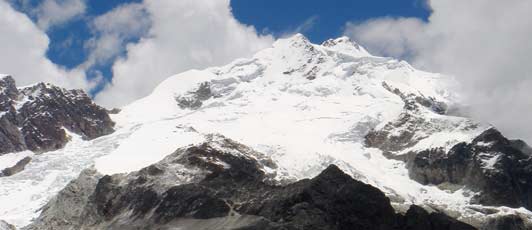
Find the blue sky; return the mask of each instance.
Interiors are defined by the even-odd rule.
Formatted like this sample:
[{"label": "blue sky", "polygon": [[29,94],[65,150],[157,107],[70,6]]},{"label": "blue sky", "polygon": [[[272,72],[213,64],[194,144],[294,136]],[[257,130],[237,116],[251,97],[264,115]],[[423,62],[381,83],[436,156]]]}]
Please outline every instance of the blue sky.
[{"label": "blue sky", "polygon": [[319,43],[327,39],[337,37],[342,35],[344,25],[348,22],[361,22],[369,19],[381,17],[414,17],[426,20],[430,13],[421,0],[326,0],[292,0],[288,1],[284,0],[232,0],[233,15],[242,23],[252,25],[260,31],[270,32],[278,36],[283,34],[292,32],[300,28],[302,33],[315,43]]},{"label": "blue sky", "polygon": [[[374,0],[370,1],[354,0],[333,0],[329,1],[317,0],[294,0],[290,1],[280,0],[231,0],[231,6],[235,18],[243,24],[254,26],[259,32],[271,34],[277,37],[290,33],[297,32],[303,33],[312,41],[318,43],[330,38],[341,36],[345,22],[361,21],[382,16],[399,17],[415,17],[425,20],[430,13],[420,0]],[[91,19],[107,12],[122,4],[141,1],[135,0],[96,0],[88,2],[86,11],[84,15],[73,19],[64,24],[51,28],[46,32],[50,39],[50,43],[47,56],[50,60],[58,65],[68,68],[73,68],[81,64],[86,60],[89,51],[84,45],[86,41],[95,35],[88,25]],[[26,13],[35,21],[36,17],[30,13],[32,7],[36,7],[41,1],[37,0],[23,1],[12,1],[13,6],[18,10]],[[112,62],[96,66],[88,70],[87,77],[93,77],[98,70],[108,81],[112,76],[111,68]],[[102,87],[95,87],[92,93],[97,93]],[[23,7],[23,2],[31,6]]]},{"label": "blue sky", "polygon": [[[532,54],[532,23],[532,1],[476,0],[472,1],[450,0],[255,0],[111,0],[0,0],[0,51],[9,55],[0,55],[0,73],[12,74],[20,85],[44,81],[70,88],[80,88],[91,92],[96,102],[109,107],[122,106],[147,95],[161,82],[170,76],[191,69],[199,69],[226,64],[237,58],[248,57],[260,50],[270,46],[276,38],[299,31],[316,43],[346,34],[361,44],[373,54],[404,59],[419,69],[456,76],[461,85],[476,89],[461,92],[472,106],[477,108],[476,116],[484,120],[499,119],[494,123],[511,130],[524,130],[518,121],[531,120],[532,108],[529,93],[532,83],[530,76],[532,66],[528,64]],[[515,111],[507,114],[498,114],[505,111]],[[522,119],[514,119],[517,114]]]},{"label": "blue sky", "polygon": [[[271,35],[276,38],[297,32],[302,33],[315,43],[320,43],[327,39],[341,36],[347,22],[362,22],[369,19],[383,17],[414,17],[425,21],[430,14],[423,0],[374,0],[370,1],[354,0],[289,0],[231,0],[230,7],[236,20],[245,25],[253,26],[262,35]],[[33,21],[45,32],[50,41],[45,55],[52,62],[58,66],[68,70],[75,69],[86,62],[94,48],[86,45],[93,39],[101,37],[101,31],[93,28],[94,19],[129,3],[141,3],[143,0],[8,0],[15,9],[26,14]],[[126,56],[126,43],[136,43],[144,34],[134,34],[136,35],[121,38],[123,40],[117,55],[110,59],[83,69],[87,79],[101,79],[97,85],[88,89],[93,96],[97,94],[113,80],[112,68],[117,58]],[[79,15],[74,16],[63,22],[56,22],[51,26],[43,27],[41,22],[43,15],[38,12],[45,2],[61,4],[72,2],[79,2],[83,4],[84,9],[79,11]],[[64,13],[69,7],[61,6],[64,8],[54,14]],[[211,64],[220,64],[216,62]]]}]

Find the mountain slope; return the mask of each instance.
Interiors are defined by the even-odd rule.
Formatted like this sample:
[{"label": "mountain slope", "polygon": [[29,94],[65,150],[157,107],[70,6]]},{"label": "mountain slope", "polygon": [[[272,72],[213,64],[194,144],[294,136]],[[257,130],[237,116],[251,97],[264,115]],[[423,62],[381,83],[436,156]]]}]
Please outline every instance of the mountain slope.
[{"label": "mountain slope", "polygon": [[12,76],[4,75],[0,77],[0,204],[0,219],[12,220],[11,217],[22,217],[27,221],[36,215],[35,211],[46,202],[70,180],[78,174],[81,169],[87,167],[94,157],[102,154],[101,148],[89,145],[94,139],[114,132],[114,124],[105,109],[93,103],[89,96],[80,90],[68,90],[50,84],[40,83],[25,87],[17,87]]},{"label": "mountain slope", "polygon": [[13,78],[8,75],[0,79],[0,134],[0,154],[29,150],[36,152],[45,152],[62,148],[68,141],[65,129],[88,139],[93,139],[113,132],[113,123],[104,109],[94,104],[90,98],[81,90],[67,90],[49,84],[41,83],[18,89]]},{"label": "mountain slope", "polygon": [[[84,172],[44,208],[43,215],[27,229],[168,229],[172,228],[195,229],[340,229],[373,229],[377,230],[424,229],[474,229],[473,227],[456,221],[440,213],[429,213],[413,205],[404,216],[395,213],[388,198],[379,190],[369,185],[356,181],[332,164],[314,178],[286,185],[276,185],[270,173],[276,165],[263,155],[238,143],[220,136],[209,135],[204,143],[179,149],[158,163],[127,175],[101,176],[90,170]],[[81,191],[93,191],[79,196],[77,192],[81,186]],[[65,212],[69,207],[82,207],[78,210]]]},{"label": "mountain slope", "polygon": [[[137,175],[177,150],[209,142],[209,134],[221,134],[263,154],[269,160],[257,162],[276,186],[289,186],[303,180],[318,177],[331,163],[355,179],[379,189],[386,195],[397,212],[406,212],[412,204],[454,217],[479,228],[502,229],[510,223],[520,222],[520,226],[532,223],[529,198],[531,172],[528,165],[530,156],[525,143],[506,139],[491,126],[449,113],[453,106],[460,103],[459,96],[452,93],[453,81],[445,76],[416,70],[406,62],[371,55],[360,46],[346,38],[330,40],[321,45],[312,44],[302,34],[277,41],[271,48],[263,50],[250,59],[241,59],[222,67],[188,71],[171,77],[159,85],[151,95],[124,107],[120,113],[112,116],[117,132],[88,142],[82,140],[55,153],[59,156],[69,155],[74,159],[83,156],[83,166],[88,166],[94,161],[93,175],[117,174],[110,177],[86,177],[86,171],[77,181],[85,179],[94,184],[107,178],[114,178],[125,183],[131,175]],[[39,200],[41,205],[85,167],[71,167],[72,163],[62,162],[69,173],[64,177],[53,176],[51,171],[44,171],[50,184],[28,187],[47,192],[47,197]],[[0,207],[0,218],[21,226],[29,223],[28,213],[36,210],[35,202],[28,200],[18,206]],[[165,190],[167,185],[180,186],[187,183],[187,178],[164,177],[153,184],[153,189]],[[62,211],[53,208],[44,212],[40,219],[46,225]],[[0,179],[1,185],[22,186],[24,182],[21,174],[8,181]],[[0,195],[0,199],[27,198],[34,193],[23,196],[5,189]],[[83,196],[92,194],[91,187],[80,188],[74,199],[84,200]],[[111,224],[108,219],[95,219],[97,223]],[[227,153],[239,156],[238,150],[229,148]],[[122,205],[109,219],[124,211]],[[53,199],[47,208],[58,204]],[[511,188],[511,193],[504,193],[506,188]],[[414,207],[410,213],[418,213]],[[139,186],[144,190],[150,186]],[[267,167],[271,163],[277,167]]]}]

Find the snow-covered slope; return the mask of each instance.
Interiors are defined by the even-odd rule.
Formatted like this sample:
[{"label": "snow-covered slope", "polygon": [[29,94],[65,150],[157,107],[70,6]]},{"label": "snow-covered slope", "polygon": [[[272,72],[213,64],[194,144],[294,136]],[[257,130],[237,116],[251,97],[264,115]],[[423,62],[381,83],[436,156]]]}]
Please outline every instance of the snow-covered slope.
[{"label": "snow-covered slope", "polygon": [[[49,164],[38,177],[36,171],[28,170],[9,179],[0,178],[0,203],[12,199],[12,205],[0,206],[0,218],[19,226],[27,224],[41,205],[78,173],[94,161],[96,169],[103,174],[129,173],[158,162],[179,148],[204,142],[208,134],[219,133],[268,156],[278,167],[272,172],[276,181],[282,184],[316,176],[330,164],[335,164],[356,179],[370,184],[385,192],[399,210],[410,204],[418,204],[442,210],[470,223],[482,221],[492,215],[515,213],[532,218],[532,213],[523,208],[517,209],[499,207],[489,216],[481,206],[471,201],[478,192],[460,184],[446,187],[422,184],[411,178],[407,159],[413,154],[431,149],[441,149],[445,154],[461,141],[467,144],[492,127],[468,119],[447,114],[447,106],[456,103],[457,96],[449,91],[453,82],[445,76],[416,70],[406,62],[393,59],[373,56],[356,43],[344,37],[327,41],[320,45],[313,44],[300,34],[289,38],[278,40],[272,47],[259,52],[253,58],[237,60],[225,66],[189,71],[170,77],[158,86],[151,95],[124,107],[120,113],[111,117],[116,123],[116,133],[87,142],[72,143],[55,153],[57,158],[44,160],[36,168]],[[64,161],[67,156],[73,160]],[[22,188],[26,193],[19,193]]]},{"label": "snow-covered slope", "polygon": [[[383,82],[396,88],[407,94],[413,94],[445,103],[451,95],[445,90],[446,81],[440,75],[417,71],[405,62],[372,56],[354,43],[343,38],[326,42],[327,46],[313,45],[300,34],[291,38],[280,40],[271,48],[260,52],[251,59],[238,60],[224,67],[207,69],[203,71],[192,70],[169,78],[158,86],[151,95],[124,108],[115,118],[119,126],[142,125],[136,141],[131,140],[132,145],[144,146],[141,142],[154,140],[162,135],[172,135],[183,127],[192,127],[202,133],[220,133],[258,148],[263,151],[277,154],[287,164],[303,164],[299,165],[286,165],[293,177],[309,176],[306,171],[307,163],[314,158],[340,153],[338,157],[345,158],[344,148],[361,149],[367,131],[398,117],[403,111],[404,102],[401,98],[383,86]],[[124,144],[113,154],[98,161],[97,166],[104,173],[115,173],[139,169],[135,166],[133,154],[143,158],[143,152],[132,153]],[[121,158],[121,152],[129,156],[120,168],[104,162],[113,162],[112,157]],[[139,159],[144,164],[153,163],[165,156],[168,150],[151,152],[160,156],[151,162]],[[483,130],[479,129],[472,132],[470,137],[462,135],[455,141],[471,138]],[[169,141],[170,149],[178,147],[180,143]],[[450,117],[456,124],[467,119]],[[449,127],[450,131],[456,127]]]},{"label": "snow-covered slope", "polygon": [[[441,75],[417,70],[404,61],[372,56],[355,43],[345,38],[330,40],[321,45],[313,45],[301,34],[277,41],[273,47],[260,52],[250,59],[238,60],[226,66],[199,71],[193,70],[170,77],[158,86],[151,95],[127,106],[115,118],[119,126],[125,127],[138,125],[139,129],[113,153],[96,160],[96,167],[100,172],[109,174],[135,171],[160,160],[174,149],[204,140],[194,132],[186,131],[192,129],[204,134],[219,133],[271,156],[278,166],[276,178],[280,181],[292,181],[315,176],[332,162],[357,178],[380,188],[401,203],[432,204],[436,206],[446,206],[449,210],[463,212],[474,193],[465,188],[446,191],[434,186],[425,186],[409,178],[407,169],[404,162],[387,158],[380,149],[366,147],[364,138],[372,130],[379,130],[405,113],[405,96],[440,105],[452,104],[455,97],[448,89],[453,82]],[[448,149],[460,142],[468,142],[490,127],[464,118],[445,115],[430,106],[422,107],[414,114],[427,122],[426,127],[417,127],[415,140],[403,149],[392,154],[401,155],[417,149],[422,150],[441,147]],[[405,127],[400,127],[389,135],[400,135]]]}]

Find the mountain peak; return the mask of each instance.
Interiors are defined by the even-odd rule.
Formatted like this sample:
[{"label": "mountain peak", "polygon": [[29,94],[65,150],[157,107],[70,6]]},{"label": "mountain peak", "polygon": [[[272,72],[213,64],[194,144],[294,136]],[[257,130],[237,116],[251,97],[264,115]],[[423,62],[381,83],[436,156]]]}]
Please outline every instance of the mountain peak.
[{"label": "mountain peak", "polygon": [[321,44],[324,47],[326,47],[335,51],[344,53],[359,57],[366,56],[370,56],[372,55],[361,46],[357,43],[346,36],[342,36],[342,37],[327,40]]},{"label": "mountain peak", "polygon": [[341,37],[334,39],[329,39],[323,42],[322,45],[322,46],[329,47],[336,46],[334,45],[341,44],[350,44],[358,47],[358,44],[350,39],[349,37],[345,36],[341,36]]},{"label": "mountain peak", "polygon": [[306,49],[310,47],[312,47],[313,44],[309,41],[310,40],[303,35],[304,34],[297,33],[297,34],[290,36],[290,37],[278,39],[273,45],[273,47],[287,49],[299,49],[301,48]]},{"label": "mountain peak", "polygon": [[300,33],[297,33],[293,35],[286,38],[285,39],[295,42],[308,42],[310,43],[309,39],[307,37]]}]

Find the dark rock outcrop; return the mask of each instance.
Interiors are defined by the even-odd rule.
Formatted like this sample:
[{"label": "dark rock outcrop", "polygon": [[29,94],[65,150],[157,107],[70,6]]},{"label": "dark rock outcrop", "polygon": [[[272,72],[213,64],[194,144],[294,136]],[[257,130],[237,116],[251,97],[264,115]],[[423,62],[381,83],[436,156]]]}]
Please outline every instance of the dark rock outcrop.
[{"label": "dark rock outcrop", "polygon": [[37,152],[43,152],[60,149],[70,140],[64,129],[82,136],[86,139],[93,139],[113,132],[114,123],[105,109],[93,103],[91,99],[81,90],[68,90],[48,84],[42,83],[20,89],[16,88],[14,79],[8,76],[0,79],[0,154],[26,150]]},{"label": "dark rock outcrop", "polygon": [[189,92],[185,95],[179,96],[174,99],[177,101],[179,107],[183,109],[196,109],[200,108],[203,104],[203,101],[207,100],[213,97],[213,93],[211,91],[211,86],[210,82],[204,82],[200,84],[199,84],[198,88],[194,91]]},{"label": "dark rock outcrop", "polygon": [[489,129],[473,140],[471,144],[461,143],[456,145],[447,153],[440,150],[428,150],[415,155],[409,163],[409,171],[412,178],[424,184],[439,184],[447,182],[464,185],[473,190],[480,192],[473,200],[484,205],[519,207],[525,207],[532,210],[532,158],[526,153],[515,147],[510,140],[506,139],[501,133],[494,129]]},{"label": "dark rock outcrop", "polygon": [[30,163],[30,162],[32,158],[30,157],[25,157],[16,163],[14,166],[6,168],[1,171],[0,172],[0,177],[2,177],[11,176],[24,170],[25,166]]},{"label": "dark rock outcrop", "polygon": [[[440,213],[430,213],[414,205],[406,215],[396,214],[387,197],[379,189],[355,180],[332,164],[315,178],[302,180],[291,184],[281,185],[271,182],[272,175],[266,173],[265,167],[276,167],[268,159],[248,148],[231,140],[223,139],[215,143],[209,142],[181,149],[160,162],[134,173],[100,177],[96,177],[93,171],[86,171],[62,191],[59,196],[46,205],[40,217],[27,229],[166,229],[179,227],[185,229],[359,229],[391,230],[422,229],[428,230],[435,229],[475,229]],[[62,210],[69,206],[83,207],[65,215]],[[175,176],[182,178],[188,178],[186,182],[176,183]]]},{"label": "dark rock outcrop", "polygon": [[389,85],[385,82],[382,83],[383,88],[398,96],[403,100],[405,104],[405,108],[408,110],[415,110],[417,106],[421,105],[421,106],[425,107],[438,114],[445,114],[448,108],[448,106],[444,103],[436,100],[435,98],[429,97],[420,96],[412,94],[406,94],[400,91],[400,90]]},{"label": "dark rock outcrop", "polygon": [[516,215],[508,215],[506,216],[502,216],[497,218],[491,219],[481,227],[481,230],[527,230],[532,228],[532,226],[527,226],[521,217],[520,217]]},{"label": "dark rock outcrop", "polygon": [[450,129],[460,129],[465,132],[478,128],[478,125],[466,119],[460,120],[451,120],[443,118],[440,119],[436,116],[430,119],[424,114],[429,113],[435,113],[439,115],[445,114],[447,110],[447,105],[432,98],[423,97],[412,94],[406,94],[395,88],[383,82],[383,88],[396,95],[404,102],[404,109],[397,119],[389,122],[381,128],[377,130],[372,130],[367,133],[365,137],[365,145],[369,147],[380,148],[387,157],[402,160],[406,160],[406,155],[400,152],[414,146],[424,139],[435,133]]},{"label": "dark rock outcrop", "polygon": [[456,229],[474,229],[474,228],[466,224],[453,219],[446,215],[441,213],[435,212],[429,213],[424,209],[413,204],[402,218],[401,229],[415,230],[438,229],[449,229],[447,230]]},{"label": "dark rock outcrop", "polygon": [[423,114],[429,112],[444,114],[447,106],[430,98],[421,98],[405,94],[383,82],[383,87],[400,97],[404,102],[404,110],[397,119],[388,123],[378,130],[371,130],[365,137],[366,146],[381,149],[386,157],[406,161],[410,178],[424,184],[432,184],[436,185],[449,184],[464,186],[477,193],[471,202],[484,205],[497,206],[522,207],[532,210],[532,152],[530,147],[524,142],[520,140],[509,140],[494,128],[487,129],[469,143],[459,143],[455,145],[448,151],[444,148],[437,148],[411,151],[407,150],[434,133],[449,130],[455,131],[459,129],[465,132],[477,129],[478,125],[468,119],[463,118],[449,119],[440,118],[436,115],[429,119]]}]

